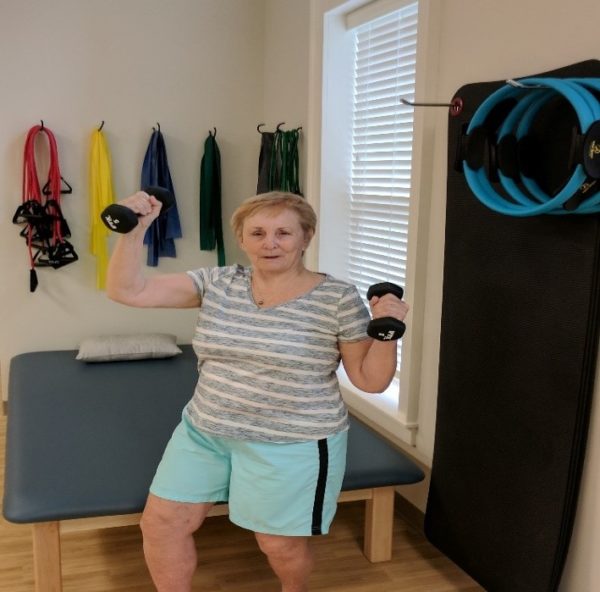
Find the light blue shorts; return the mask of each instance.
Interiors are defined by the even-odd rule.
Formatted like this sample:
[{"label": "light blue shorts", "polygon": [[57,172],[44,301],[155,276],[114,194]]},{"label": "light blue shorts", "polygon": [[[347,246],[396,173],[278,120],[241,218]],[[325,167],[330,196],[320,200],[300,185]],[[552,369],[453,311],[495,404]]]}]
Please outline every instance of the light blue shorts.
[{"label": "light blue shorts", "polygon": [[230,521],[253,532],[290,536],[305,536],[326,534],[334,516],[345,470],[347,432],[338,433],[326,439],[294,443],[277,443],[235,440],[200,432],[183,419],[174,432],[167,446],[149,491],[156,496],[173,501],[192,503],[209,502],[228,502]]}]

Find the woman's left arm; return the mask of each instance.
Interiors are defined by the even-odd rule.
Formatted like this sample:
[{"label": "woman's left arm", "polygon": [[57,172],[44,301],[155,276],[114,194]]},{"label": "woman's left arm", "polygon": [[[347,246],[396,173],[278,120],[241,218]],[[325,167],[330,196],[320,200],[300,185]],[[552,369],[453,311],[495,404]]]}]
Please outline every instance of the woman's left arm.
[{"label": "woman's left arm", "polygon": [[[371,338],[355,342],[338,342],[343,365],[352,384],[361,390],[372,393],[379,393],[385,390],[391,382],[395,374],[397,362],[397,341],[379,341]],[[387,294],[381,297],[373,297],[369,303],[373,319],[387,317],[392,317],[403,321],[408,312],[408,304],[391,294]]]}]

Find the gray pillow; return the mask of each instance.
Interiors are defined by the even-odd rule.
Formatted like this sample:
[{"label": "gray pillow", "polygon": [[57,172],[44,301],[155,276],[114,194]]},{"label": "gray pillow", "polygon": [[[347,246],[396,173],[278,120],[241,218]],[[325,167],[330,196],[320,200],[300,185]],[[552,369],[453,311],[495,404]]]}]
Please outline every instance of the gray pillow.
[{"label": "gray pillow", "polygon": [[81,343],[76,359],[87,362],[101,362],[135,360],[151,358],[168,358],[182,353],[181,349],[176,345],[176,339],[174,335],[159,333],[147,333],[145,334],[117,335],[100,336],[84,339]]}]

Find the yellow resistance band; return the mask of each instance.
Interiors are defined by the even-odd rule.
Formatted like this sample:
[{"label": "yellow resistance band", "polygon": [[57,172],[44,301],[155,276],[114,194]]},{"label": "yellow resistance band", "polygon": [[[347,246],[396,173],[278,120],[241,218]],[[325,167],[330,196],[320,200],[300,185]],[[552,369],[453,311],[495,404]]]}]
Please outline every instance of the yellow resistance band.
[{"label": "yellow resistance band", "polygon": [[106,275],[108,263],[108,252],[107,239],[109,232],[105,225],[101,222],[100,214],[106,207],[114,202],[114,195],[111,170],[111,163],[110,152],[102,130],[97,129],[92,132],[89,168],[90,227],[91,231],[90,240],[90,251],[97,259],[96,285],[99,290],[105,289],[106,283]]}]

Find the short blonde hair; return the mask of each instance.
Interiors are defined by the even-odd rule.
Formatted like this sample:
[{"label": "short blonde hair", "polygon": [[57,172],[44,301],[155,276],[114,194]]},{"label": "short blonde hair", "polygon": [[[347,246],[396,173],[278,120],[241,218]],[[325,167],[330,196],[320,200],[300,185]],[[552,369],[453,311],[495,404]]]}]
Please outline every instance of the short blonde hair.
[{"label": "short blonde hair", "polygon": [[276,208],[289,209],[295,212],[298,216],[302,228],[305,234],[313,236],[316,230],[317,218],[315,211],[305,198],[291,193],[274,191],[257,195],[244,200],[240,206],[236,209],[232,216],[230,223],[235,235],[238,239],[242,238],[243,225],[246,219],[260,211],[269,208]]}]

